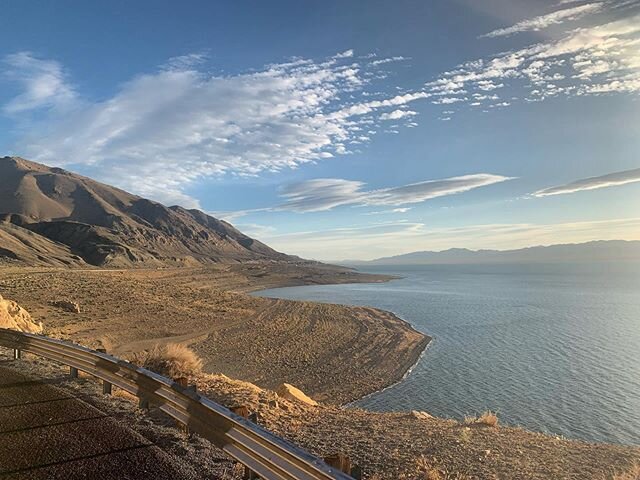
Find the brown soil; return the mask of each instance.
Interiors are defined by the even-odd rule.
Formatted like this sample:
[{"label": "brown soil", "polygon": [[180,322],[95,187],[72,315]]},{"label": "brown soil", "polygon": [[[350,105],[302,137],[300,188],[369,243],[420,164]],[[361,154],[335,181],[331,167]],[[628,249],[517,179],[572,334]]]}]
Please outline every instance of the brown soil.
[{"label": "brown soil", "polygon": [[[223,265],[194,269],[144,270],[67,270],[6,268],[0,270],[0,294],[16,301],[31,313],[35,321],[43,321],[47,334],[93,347],[102,347],[114,355],[125,356],[160,344],[179,343],[190,346],[204,361],[205,371],[219,372],[272,389],[284,382],[294,384],[319,400],[336,404],[349,402],[397,381],[417,359],[429,340],[392,314],[371,308],[288,301],[254,297],[240,292],[274,285],[355,281],[382,281],[383,277],[359,276],[346,269],[280,264],[253,264],[249,265]],[[62,299],[78,302],[82,313],[70,313],[51,304]]]}]

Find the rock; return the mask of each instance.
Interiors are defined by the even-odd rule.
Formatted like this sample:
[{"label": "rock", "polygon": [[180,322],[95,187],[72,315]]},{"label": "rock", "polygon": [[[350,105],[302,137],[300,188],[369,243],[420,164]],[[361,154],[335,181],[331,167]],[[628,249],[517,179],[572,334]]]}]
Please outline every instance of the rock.
[{"label": "rock", "polygon": [[303,403],[310,405],[319,405],[316,401],[312,399],[299,389],[287,383],[282,383],[275,392],[281,397],[288,400],[295,401]]},{"label": "rock", "polygon": [[42,323],[34,321],[31,316],[26,310],[19,306],[16,302],[4,299],[0,295],[0,328],[4,328],[29,333],[41,333],[43,329]]},{"label": "rock", "polygon": [[418,411],[414,410],[410,412],[412,416],[418,419],[431,419],[434,417],[433,416],[423,411]]},{"label": "rock", "polygon": [[51,302],[51,305],[62,309],[72,313],[80,313],[80,307],[78,303],[76,302],[65,300],[59,300]]}]

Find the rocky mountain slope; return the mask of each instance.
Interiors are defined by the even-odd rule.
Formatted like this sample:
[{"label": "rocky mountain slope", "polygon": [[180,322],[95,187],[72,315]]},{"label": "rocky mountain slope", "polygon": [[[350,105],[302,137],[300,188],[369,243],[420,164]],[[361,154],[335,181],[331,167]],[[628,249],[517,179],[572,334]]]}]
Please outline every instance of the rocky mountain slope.
[{"label": "rocky mountain slope", "polygon": [[0,261],[34,265],[89,265],[115,267],[185,265],[259,260],[276,261],[300,261],[297,257],[287,256],[243,234],[228,223],[196,210],[188,210],[178,206],[168,207],[59,168],[52,168],[17,157],[0,157]]}]

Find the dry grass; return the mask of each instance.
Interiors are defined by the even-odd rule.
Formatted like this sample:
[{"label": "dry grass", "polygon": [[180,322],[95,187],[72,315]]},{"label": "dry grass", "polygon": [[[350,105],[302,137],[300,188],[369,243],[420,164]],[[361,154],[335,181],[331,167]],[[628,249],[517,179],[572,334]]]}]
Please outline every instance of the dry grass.
[{"label": "dry grass", "polygon": [[132,356],[132,362],[143,367],[155,372],[173,379],[184,377],[190,378],[202,372],[202,360],[189,348],[179,344],[169,344],[165,345],[158,345],[151,349],[151,350],[137,353]]},{"label": "dry grass", "polygon": [[640,464],[634,464],[630,469],[620,473],[615,473],[612,478],[612,480],[640,480]]},{"label": "dry grass", "polygon": [[138,397],[126,391],[119,388],[114,388],[112,394],[114,397],[123,399],[129,401],[133,402],[137,402],[138,401]]},{"label": "dry grass", "polygon": [[478,417],[474,416],[465,416],[464,421],[464,425],[476,425],[494,427],[498,426],[499,420],[495,413],[490,411],[486,411]]},{"label": "dry grass", "polygon": [[406,476],[407,479],[418,480],[470,480],[470,477],[464,474],[450,471],[448,468],[435,466],[422,454],[416,461],[416,474],[412,475]]}]

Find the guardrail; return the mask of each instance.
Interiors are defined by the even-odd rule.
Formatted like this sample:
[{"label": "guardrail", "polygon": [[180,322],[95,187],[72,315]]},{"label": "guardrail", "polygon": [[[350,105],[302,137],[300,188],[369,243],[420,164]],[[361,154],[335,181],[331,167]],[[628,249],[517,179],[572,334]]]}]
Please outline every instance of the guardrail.
[{"label": "guardrail", "polygon": [[349,476],[332,467],[305,451],[194,391],[172,380],[113,356],[61,340],[4,329],[0,329],[0,345],[14,350],[14,358],[19,358],[22,351],[29,352],[69,366],[72,372],[83,371],[104,381],[103,391],[110,392],[112,384],[138,397],[145,402],[150,402],[195,433],[207,439],[264,480],[354,480]]}]

